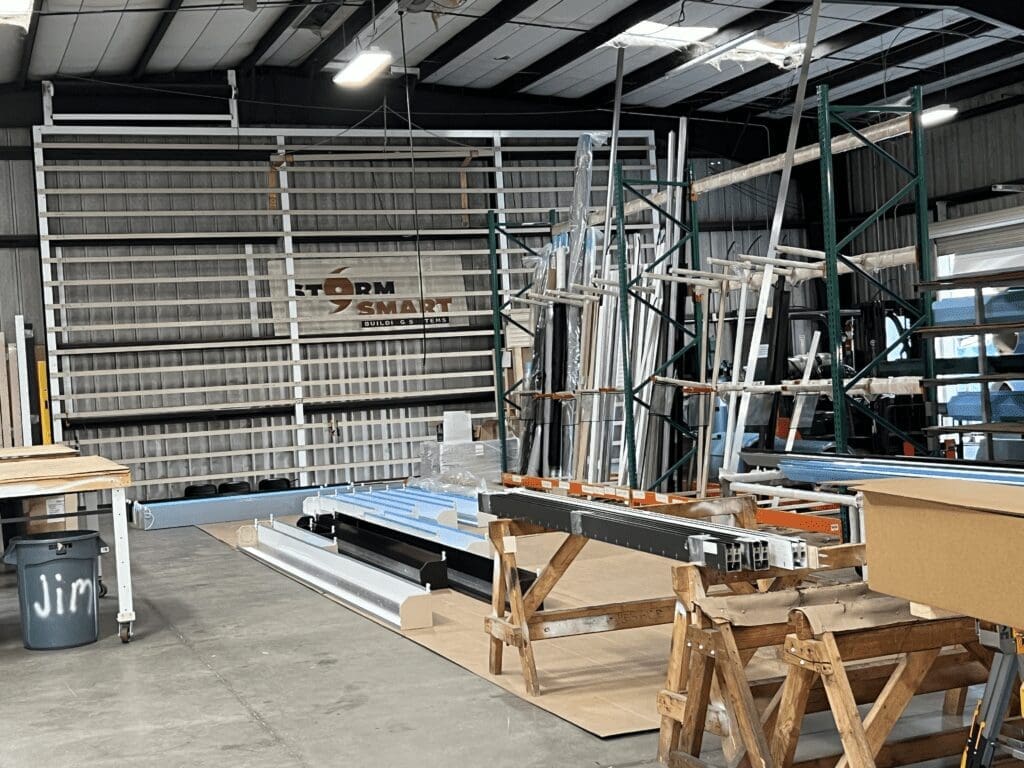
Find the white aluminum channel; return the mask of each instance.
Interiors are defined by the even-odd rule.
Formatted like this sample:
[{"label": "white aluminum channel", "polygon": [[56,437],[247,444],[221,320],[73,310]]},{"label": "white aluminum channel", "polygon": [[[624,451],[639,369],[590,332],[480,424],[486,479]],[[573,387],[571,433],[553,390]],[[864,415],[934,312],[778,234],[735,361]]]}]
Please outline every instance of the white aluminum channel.
[{"label": "white aluminum channel", "polygon": [[[64,278],[58,263],[56,273],[50,260],[49,227],[47,212],[46,179],[43,170],[44,158],[40,126],[33,127],[33,156],[36,169],[35,176],[36,191],[37,221],[39,236],[39,249],[42,268],[45,333],[49,382],[48,386],[51,399],[62,395],[62,383],[58,377],[60,367],[57,353],[58,345],[54,329],[57,324],[56,318],[53,283]],[[63,424],[50,407],[51,433],[55,443],[63,442]],[[62,289],[58,300],[65,302]]]},{"label": "white aluminum channel", "polygon": [[[285,255],[285,272],[288,277],[287,284],[289,331],[291,359],[293,363],[291,371],[293,385],[294,409],[294,418],[296,426],[301,427],[305,426],[305,413],[301,347],[298,342],[299,336],[298,308],[295,300],[296,294],[294,251],[294,242],[291,233],[290,198],[288,190],[288,172],[285,166],[278,171],[278,177],[280,189],[279,199],[282,212],[281,227],[283,234],[283,248]],[[299,478],[300,485],[309,485],[309,474],[303,470],[309,463],[308,454],[304,447],[307,442],[307,431],[300,428],[295,435],[299,450],[296,457],[300,469]],[[277,137],[279,154],[285,152],[285,137],[281,135]]]},{"label": "white aluminum channel", "polygon": [[18,387],[20,395],[20,407],[21,413],[20,418],[22,430],[22,446],[29,446],[33,444],[30,405],[28,361],[27,356],[27,342],[24,315],[15,315],[15,331],[16,353],[18,373]]},{"label": "white aluminum channel", "polygon": [[[401,630],[431,627],[433,623],[429,589],[418,586],[347,557],[310,544],[293,534],[269,525],[258,523],[251,527],[247,526],[239,530],[239,550],[281,571],[313,589],[335,598],[346,605],[376,617]],[[247,535],[256,541],[248,543]]]},{"label": "white aluminum channel", "polygon": [[[146,126],[132,127],[108,125],[72,126],[43,126],[35,133],[39,151],[36,155],[36,173],[40,183],[39,187],[45,199],[46,195],[50,196],[71,194],[80,196],[84,194],[118,194],[119,187],[110,188],[81,186],[79,191],[73,188],[46,189],[46,183],[52,179],[58,184],[64,180],[53,175],[63,170],[77,174],[86,173],[91,170],[123,178],[125,173],[143,173],[147,174],[163,170],[173,174],[234,173],[252,175],[255,169],[249,167],[240,167],[213,163],[170,165],[162,165],[150,163],[124,166],[104,164],[53,165],[47,166],[45,162],[45,148],[59,148],[65,144],[79,148],[95,145],[102,148],[113,149],[123,144],[125,148],[140,147],[151,149],[162,147],[166,148],[177,146],[192,148],[198,145],[176,143],[172,141],[142,144],[134,142],[96,142],[82,141],[69,143],[61,140],[60,136],[74,136],[78,138],[91,135],[99,137],[112,136],[125,136],[130,129],[132,136],[155,137],[176,137],[223,137],[230,140],[222,145],[233,149],[239,146],[250,148],[263,147],[265,142],[260,142],[259,138],[267,139],[266,147],[275,150],[280,150],[283,145],[288,150],[305,146],[313,146],[325,138],[336,138],[337,132],[329,129],[321,130],[303,130],[283,132],[279,129],[219,129],[206,126]],[[575,143],[579,133],[575,131],[551,131],[547,132],[525,131],[474,131],[462,132],[458,131],[426,132],[417,131],[413,134],[422,138],[476,138],[491,144],[499,161],[494,167],[481,167],[479,164],[471,168],[430,168],[441,173],[456,171],[484,175],[482,181],[487,181],[487,176],[501,172],[490,184],[483,184],[470,188],[470,194],[479,193],[482,187],[488,190],[494,190],[501,195],[502,201],[499,206],[506,215],[512,211],[507,208],[504,199],[507,191],[514,191],[524,193],[540,193],[564,190],[568,191],[568,186],[536,186],[532,187],[509,185],[509,175],[516,179],[539,173],[559,174],[570,175],[573,171],[572,165],[520,166],[507,166],[507,153],[528,153],[540,151],[561,152],[570,158],[575,149]],[[269,361],[254,359],[241,362],[238,367],[243,368],[247,383],[239,388],[258,389],[260,379],[255,373],[259,370],[272,370],[288,365],[294,368],[297,363],[308,368],[313,365],[319,365],[319,358],[303,360],[300,354],[298,362],[296,359],[295,350],[312,344],[318,347],[328,344],[350,341],[347,337],[323,338],[303,338],[297,312],[293,309],[289,317],[289,336],[284,339],[251,339],[212,341],[183,341],[172,346],[161,343],[153,343],[137,342],[125,344],[108,345],[104,347],[97,346],[89,349],[61,349],[61,341],[67,342],[66,338],[62,340],[58,337],[54,339],[50,350],[51,358],[59,363],[73,358],[88,359],[95,355],[112,354],[121,357],[126,354],[151,352],[159,354],[166,352],[176,354],[183,354],[191,350],[207,350],[214,351],[240,348],[259,349],[280,348],[287,344],[291,360],[277,361]],[[315,166],[289,167],[282,181],[282,195],[286,195],[287,205],[283,205],[280,220],[289,219],[290,228],[283,226],[276,230],[280,238],[283,234],[284,246],[281,250],[285,251],[284,257],[290,260],[286,268],[286,277],[294,282],[298,277],[294,261],[304,258],[323,258],[331,254],[317,252],[295,253],[295,238],[299,233],[294,231],[293,221],[296,211],[291,205],[291,192],[301,189],[303,194],[317,194],[329,192],[338,185],[336,184],[326,187],[311,185],[294,186],[289,175],[295,173],[306,174],[305,178],[309,178],[309,174],[342,172],[351,173],[379,170],[373,167],[357,167],[347,166],[340,169],[335,166],[327,165]],[[67,296],[61,295],[58,301],[54,301],[53,291],[63,294],[66,288],[77,283],[110,284],[111,280],[88,280],[82,281],[66,280],[62,273],[65,264],[82,263],[108,263],[115,264],[119,262],[119,258],[109,257],[97,257],[87,252],[83,255],[81,249],[76,256],[70,256],[63,259],[54,257],[50,250],[50,240],[47,238],[42,257],[45,271],[47,265],[53,267],[47,275],[48,279],[44,289],[49,289],[47,300],[47,308],[55,319],[60,310],[99,310],[103,304],[110,309],[116,309],[120,306],[115,302],[96,301],[92,302],[68,301]],[[399,464],[411,468],[419,461],[411,455],[411,446],[419,442],[423,438],[413,430],[413,426],[428,423],[432,417],[428,416],[419,416],[408,418],[400,417],[394,418],[389,413],[388,422],[397,424],[401,429],[403,448],[394,452],[386,451],[384,458],[374,458],[380,453],[363,451],[363,461],[350,461],[353,456],[349,448],[345,448],[346,453],[337,455],[335,451],[349,444],[349,441],[339,440],[336,450],[330,451],[339,462],[351,468],[377,467],[381,468],[392,467],[397,470]],[[255,479],[262,473],[257,469],[257,457],[264,456],[264,461],[259,463],[267,470],[271,466],[269,457],[276,452],[288,453],[290,447],[285,447],[283,451],[274,451],[282,447],[263,440],[263,447],[257,446],[254,438],[250,448],[240,451],[234,450],[219,454],[223,456],[240,454],[252,456],[253,464],[251,468],[245,468],[232,461],[232,465],[236,469],[232,472],[212,472],[208,468],[193,472],[191,477],[184,477],[180,471],[172,470],[164,473],[164,478],[147,477],[143,482],[147,485],[163,484],[167,485],[178,481],[182,482],[223,479],[236,479],[243,476]],[[249,311],[245,317],[239,319],[238,323],[249,326],[250,332],[255,323],[252,305],[256,304],[256,317],[258,318],[259,307],[265,300],[257,295],[253,296],[253,283],[260,279],[256,265],[260,261],[272,258],[282,258],[282,254],[253,253],[253,247],[247,246],[244,254],[245,276],[242,281],[246,287],[239,299],[229,298],[217,301],[222,307],[239,301],[241,307],[248,305]],[[634,152],[641,149],[646,150],[648,157],[648,164],[633,162],[626,169],[633,172],[644,171],[655,177],[653,157],[653,134],[649,131],[637,131],[633,132],[622,132],[622,137],[631,139],[635,142],[626,148]],[[310,398],[306,390],[311,382],[301,374],[292,376],[293,395],[297,394],[296,389],[301,386],[302,398],[293,397],[292,401],[275,401],[256,403],[252,405],[293,404],[302,407],[305,403],[316,402],[333,402],[338,398]],[[150,439],[161,441],[191,440],[190,434],[186,431],[178,433],[145,434],[139,435],[127,434],[120,438],[111,438],[111,440],[132,446],[138,446]],[[177,195],[190,194],[190,189],[199,194],[208,194],[209,188],[197,188],[192,185],[186,187],[167,187],[164,193],[143,187],[137,191],[126,186],[119,194],[172,194]],[[109,239],[131,240],[142,245],[158,239],[162,241],[179,239],[186,236],[183,232],[171,232],[154,235],[137,234],[118,236]],[[65,337],[70,330],[103,331],[109,326],[119,330],[130,324],[124,323],[112,323],[102,326],[98,324],[90,325],[82,325],[68,322],[63,326],[53,325],[54,333],[60,328]],[[65,386],[63,394],[70,395],[71,387],[77,379],[78,374],[69,370],[61,371],[59,364],[51,366],[51,374],[55,383],[62,382]],[[364,440],[360,441],[368,446],[372,444],[371,433],[366,430],[378,422],[365,420],[350,422],[342,419],[337,426],[346,433],[352,434],[354,429],[350,424],[362,424],[364,428]],[[130,305],[138,309],[157,306],[180,307],[187,304],[187,300],[172,300],[154,299],[134,302]],[[419,334],[377,334],[355,340],[364,345],[369,339],[375,339],[379,346],[382,342],[399,342],[401,338],[418,338]],[[443,345],[442,339],[448,339],[471,336],[486,336],[490,331],[461,330],[457,332],[432,334],[432,339]],[[296,424],[287,426],[286,434],[298,436],[309,446],[307,436],[314,425],[307,425],[304,419],[296,419]],[[224,258],[234,258],[228,255],[211,254],[207,256],[200,254],[195,255],[179,254],[170,258],[184,262],[193,261],[214,261]],[[315,466],[293,468],[281,467],[275,474],[293,475],[300,469],[314,471],[325,468],[336,469],[330,465],[325,465],[318,455],[312,462]],[[162,327],[207,327],[211,325],[223,325],[236,323],[229,315],[224,322],[195,321],[194,326],[183,323],[172,323],[156,324]],[[332,145],[329,151],[338,153],[342,158],[347,157],[354,158],[361,149],[364,153],[366,148],[354,145],[340,146]],[[381,138],[382,132],[378,130],[369,129],[346,132],[348,136],[355,138]],[[59,211],[57,218],[64,220],[76,218],[84,223],[88,219],[99,218],[91,216],[76,216],[75,210]],[[527,214],[531,211],[548,210],[537,206],[529,207],[529,201],[520,199],[515,211]],[[122,408],[117,411],[113,410],[99,413],[94,415],[142,415],[142,409],[126,410]],[[543,146],[538,146],[534,143],[515,146],[515,139],[536,139],[545,137],[552,139]],[[190,410],[189,406],[178,407],[172,406],[170,410],[163,408],[148,409],[150,413],[160,413],[175,412],[186,413]],[[254,437],[269,431],[258,427],[242,426],[236,433],[240,431]],[[105,236],[96,234],[96,229],[88,229],[83,236],[73,236],[77,239],[90,240],[103,240]],[[108,367],[82,372],[86,376],[98,377],[105,372],[111,373],[122,368],[112,369]],[[380,238],[395,236],[397,232],[378,230],[367,230],[363,233]],[[501,281],[507,285],[511,282],[511,275],[521,273],[525,274],[530,270],[504,270]],[[296,308],[300,297],[296,296],[293,288],[287,292],[286,302],[290,308]],[[411,168],[393,168],[394,182],[411,173]],[[486,249],[460,249],[452,254],[479,255],[486,253]],[[403,188],[396,184],[389,189],[370,190],[370,189],[361,190],[365,195],[373,192],[394,193]],[[471,388],[453,389],[454,394],[468,394],[487,390],[489,388]],[[513,252],[521,255],[522,249],[506,248],[501,248],[506,264]],[[408,361],[401,355],[393,355],[383,354],[382,359],[396,358],[396,362],[403,368]],[[166,257],[143,255],[136,259],[141,263],[147,261],[158,262]],[[140,218],[136,214],[144,215],[162,212],[126,211],[124,218]],[[252,236],[264,238],[273,235],[275,230],[251,232]],[[86,438],[88,444],[93,444],[98,448],[108,443],[99,437],[93,440]],[[232,194],[247,189],[246,187],[233,188],[221,187],[225,194]],[[464,227],[457,230],[442,229],[430,231],[434,234],[442,235],[446,232],[465,232]],[[233,408],[244,407],[244,405],[224,404],[221,411],[228,414]],[[210,232],[213,237],[235,237],[237,233]],[[269,190],[250,186],[255,196],[264,194]],[[202,279],[203,275],[199,273],[196,278],[183,278],[197,282],[209,282],[209,279]],[[159,368],[162,374],[167,366],[142,365],[138,368]],[[239,142],[239,138],[257,138],[254,144]],[[173,366],[169,367],[203,369],[209,366]],[[351,254],[357,258],[372,258],[368,253]],[[202,430],[203,432],[218,434],[230,430]],[[350,399],[373,400],[365,396],[353,395]],[[299,452],[306,453],[305,447],[298,445],[292,450]],[[137,321],[133,326],[145,327],[152,324]],[[356,474],[349,470],[344,471],[352,479],[358,479]],[[328,230],[314,230],[311,234],[329,234]],[[230,216],[228,212],[216,211],[217,216]],[[355,191],[345,187],[334,190],[340,192]],[[251,215],[260,211],[241,211],[240,214]],[[208,149],[219,145],[208,143],[201,146]],[[63,398],[65,406],[71,405],[71,398]],[[330,214],[325,210],[315,209],[316,214]],[[488,379],[492,377],[492,372],[489,368],[485,375]],[[172,451],[165,454],[164,458],[177,455]],[[422,413],[424,408],[416,406],[413,410]],[[455,374],[471,376],[474,371]],[[407,407],[398,405],[399,412],[404,412]],[[545,227],[538,227],[538,234],[543,234]],[[196,388],[181,387],[191,392],[197,391]],[[324,425],[317,423],[314,428],[325,429]],[[375,253],[373,258],[383,257],[383,253]],[[484,230],[471,230],[482,236]],[[56,386],[51,386],[52,391],[61,392]],[[270,432],[277,433],[273,430],[281,425],[273,425]],[[218,453],[211,449],[200,453]],[[643,144],[637,144],[635,139],[643,139]],[[337,230],[338,233],[347,233],[351,230]],[[146,464],[159,464],[146,459]],[[468,355],[477,356],[477,352],[469,352]],[[132,374],[132,369],[125,369],[126,373]],[[46,213],[51,213],[45,208],[40,208]],[[641,229],[649,229],[651,225],[647,225]],[[130,452],[135,452],[137,448],[130,448]],[[442,208],[439,205],[439,210],[455,210]],[[460,208],[457,213],[467,212]],[[130,455],[123,460],[130,461]],[[463,190],[454,191],[455,195]],[[467,295],[475,292],[466,291]],[[189,211],[181,211],[187,215]],[[50,236],[47,229],[45,235]],[[412,370],[410,362],[408,370]],[[143,434],[147,431],[143,426]],[[392,428],[392,436],[396,433]],[[110,214],[109,210],[102,213]],[[481,252],[476,254],[468,251]],[[513,146],[508,146],[511,140]],[[401,255],[396,250],[395,255]],[[364,380],[373,377],[363,377]],[[47,214],[46,219],[52,218]],[[307,463],[311,457],[307,456]],[[304,142],[303,137],[309,140]],[[315,212],[311,209],[310,214]],[[136,372],[141,374],[142,370]]]}]

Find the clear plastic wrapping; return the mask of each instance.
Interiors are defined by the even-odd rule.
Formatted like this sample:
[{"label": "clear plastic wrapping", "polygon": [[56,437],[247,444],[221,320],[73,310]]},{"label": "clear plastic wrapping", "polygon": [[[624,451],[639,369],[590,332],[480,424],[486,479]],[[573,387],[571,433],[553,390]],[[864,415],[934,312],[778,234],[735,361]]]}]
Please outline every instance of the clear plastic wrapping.
[{"label": "clear plastic wrapping", "polygon": [[[482,440],[478,441],[444,442],[427,441],[422,444],[421,453],[420,475],[416,478],[416,484],[443,490],[442,486],[470,488],[482,491],[501,484],[501,440]],[[519,463],[519,440],[513,436],[506,439],[506,445],[509,467],[516,467]]]}]

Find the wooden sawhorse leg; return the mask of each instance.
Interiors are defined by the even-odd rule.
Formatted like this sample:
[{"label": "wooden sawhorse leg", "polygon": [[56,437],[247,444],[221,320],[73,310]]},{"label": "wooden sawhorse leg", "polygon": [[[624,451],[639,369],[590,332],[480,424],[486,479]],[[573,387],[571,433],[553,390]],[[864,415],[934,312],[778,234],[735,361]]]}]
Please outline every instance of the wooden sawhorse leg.
[{"label": "wooden sawhorse leg", "polygon": [[[513,645],[518,649],[526,690],[531,695],[538,695],[540,690],[532,644],[530,621],[589,539],[571,534],[565,539],[530,589],[524,594],[519,578],[516,534],[522,532],[523,525],[510,520],[496,520],[489,525],[489,536],[495,552],[495,570],[492,589],[492,619],[485,623],[490,636],[489,671],[495,675],[502,673],[504,644]],[[505,619],[506,603],[509,610],[509,618]]]},{"label": "wooden sawhorse leg", "polygon": [[730,722],[731,732],[738,747],[735,759],[749,759],[754,766],[769,766],[769,746],[746,677],[745,668],[750,654],[739,651],[731,626],[727,623],[716,624],[713,628],[704,628],[688,623],[685,616],[679,615],[674,626],[673,638],[682,637],[679,652],[674,652],[667,683],[669,687],[659,698],[659,708],[663,715],[659,743],[659,760],[665,763],[698,765],[713,682],[717,681]]}]

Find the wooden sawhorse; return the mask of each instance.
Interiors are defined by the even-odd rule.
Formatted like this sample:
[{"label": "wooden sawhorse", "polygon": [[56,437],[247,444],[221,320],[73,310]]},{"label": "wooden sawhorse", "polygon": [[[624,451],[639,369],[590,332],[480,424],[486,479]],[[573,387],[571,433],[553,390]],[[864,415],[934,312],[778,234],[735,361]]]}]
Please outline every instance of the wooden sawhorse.
[{"label": "wooden sawhorse", "polygon": [[570,534],[558,548],[531,587],[524,594],[518,575],[517,552],[517,537],[549,532],[548,528],[517,520],[500,519],[489,523],[489,536],[495,551],[495,573],[493,579],[492,605],[493,615],[485,619],[485,631],[490,635],[489,670],[493,676],[502,672],[504,646],[516,647],[519,654],[526,689],[530,695],[539,695],[540,689],[532,643],[542,640],[672,623],[677,599],[670,597],[640,600],[555,610],[540,610],[541,605],[589,540],[582,536]]},{"label": "wooden sawhorse", "polygon": [[[713,682],[717,680],[733,746],[729,764],[786,768],[792,766],[804,713],[832,709],[848,757],[835,755],[799,764],[800,768],[874,768],[876,755],[882,764],[895,766],[956,754],[962,749],[967,729],[959,728],[886,745],[886,739],[912,697],[920,693],[963,688],[984,677],[987,655],[977,642],[973,621],[962,617],[926,622],[911,616],[907,602],[870,593],[862,583],[767,594],[697,599],[694,614],[682,627],[681,646],[670,665],[670,688],[675,674],[676,687],[659,695],[659,708],[664,716],[658,757],[670,766],[707,767],[700,758]],[[743,668],[758,648],[781,644],[783,659],[790,665],[784,683],[749,684]],[[856,704],[875,701],[869,715],[861,721]],[[846,668],[847,663],[878,658],[878,664]],[[755,695],[772,697],[762,712],[755,704]],[[949,646],[963,646],[963,653],[939,655]]]}]

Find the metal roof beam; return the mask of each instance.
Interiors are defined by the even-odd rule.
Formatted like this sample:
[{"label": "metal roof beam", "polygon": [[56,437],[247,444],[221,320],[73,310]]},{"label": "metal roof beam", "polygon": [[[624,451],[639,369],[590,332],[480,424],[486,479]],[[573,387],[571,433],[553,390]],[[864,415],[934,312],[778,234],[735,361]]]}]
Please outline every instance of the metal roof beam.
[{"label": "metal roof beam", "polygon": [[17,88],[23,88],[26,83],[30,64],[34,49],[35,40],[37,35],[40,22],[40,15],[42,0],[34,0],[30,22],[24,38],[16,83]]},{"label": "metal roof beam", "polygon": [[[1024,52],[1024,36],[1005,41],[949,60],[936,67],[921,70],[900,78],[850,94],[841,96],[841,102],[851,104],[871,104],[892,98],[893,94],[902,94],[917,86],[925,86],[948,75],[949,72],[966,72]],[[987,74],[982,80],[977,80],[975,93],[983,93],[999,87],[1002,80],[991,79]],[[937,97],[940,104],[952,99],[951,96],[939,94],[928,101],[934,101]],[[966,90],[961,92],[960,98],[966,98],[963,94]]]},{"label": "metal roof beam", "polygon": [[514,18],[528,9],[537,0],[502,0],[500,2],[425,57],[418,65],[420,72],[419,78],[422,82],[505,24],[512,23]]},{"label": "metal roof beam", "polygon": [[[928,9],[910,8],[899,8],[876,18],[866,21],[851,29],[832,36],[815,45],[812,56],[815,61],[824,59],[874,39],[896,27],[908,25],[934,12]],[[678,106],[684,106],[691,111],[698,110],[716,102],[769,82],[783,74],[777,66],[768,63],[751,70],[719,86],[700,93],[678,102]]]},{"label": "metal roof beam", "polygon": [[393,5],[385,1],[364,0],[344,21],[307,56],[302,65],[306,73],[311,75],[320,71],[353,41],[359,33]]},{"label": "metal roof beam", "polygon": [[[938,2],[934,0],[905,0],[898,5],[907,8],[920,8],[932,10],[956,10],[993,23],[1013,28],[1024,33],[1024,7],[1021,3],[1004,0],[962,0],[958,2]],[[883,5],[894,5],[888,0],[831,0],[835,2],[862,5],[866,4]]]},{"label": "metal roof beam", "polygon": [[604,44],[638,23],[678,5],[678,0],[639,0],[593,28],[580,34],[565,45],[533,62],[521,71],[505,79],[495,87],[502,90],[517,92],[522,90],[550,75]]},{"label": "metal roof beam", "polygon": [[[994,29],[993,25],[972,18],[963,19],[936,31],[894,46],[879,54],[831,71],[812,79],[808,84],[809,92],[814,92],[822,83],[834,88],[839,88],[847,84],[909,62],[940,50],[955,42],[972,35],[983,34]],[[785,105],[791,101],[786,88],[764,97],[748,105],[717,116],[740,120],[747,116]],[[690,103],[685,99],[671,106],[675,108],[686,108]],[[889,88],[887,92],[898,93],[898,89]]]},{"label": "metal roof beam", "polygon": [[162,11],[157,25],[133,68],[132,79],[137,80],[144,76],[147,67],[165,35],[177,12],[183,4],[183,0],[169,0],[167,7]]},{"label": "metal roof beam", "polygon": [[[716,33],[701,43],[710,47],[710,54],[719,48],[725,49],[736,44],[738,39],[764,29],[783,20],[788,16],[800,13],[810,6],[809,2],[789,0],[774,0],[764,8],[754,11],[723,27]],[[669,75],[672,71],[693,61],[699,57],[708,55],[694,46],[680,51],[674,51],[646,65],[626,74],[624,92],[636,91]],[[589,102],[602,103],[614,98],[614,82],[596,89],[581,98]]]},{"label": "metal roof beam", "polygon": [[294,5],[285,8],[278,16],[270,27],[255,45],[253,49],[237,67],[238,71],[247,71],[256,66],[259,61],[303,13],[307,9],[302,5]]}]

